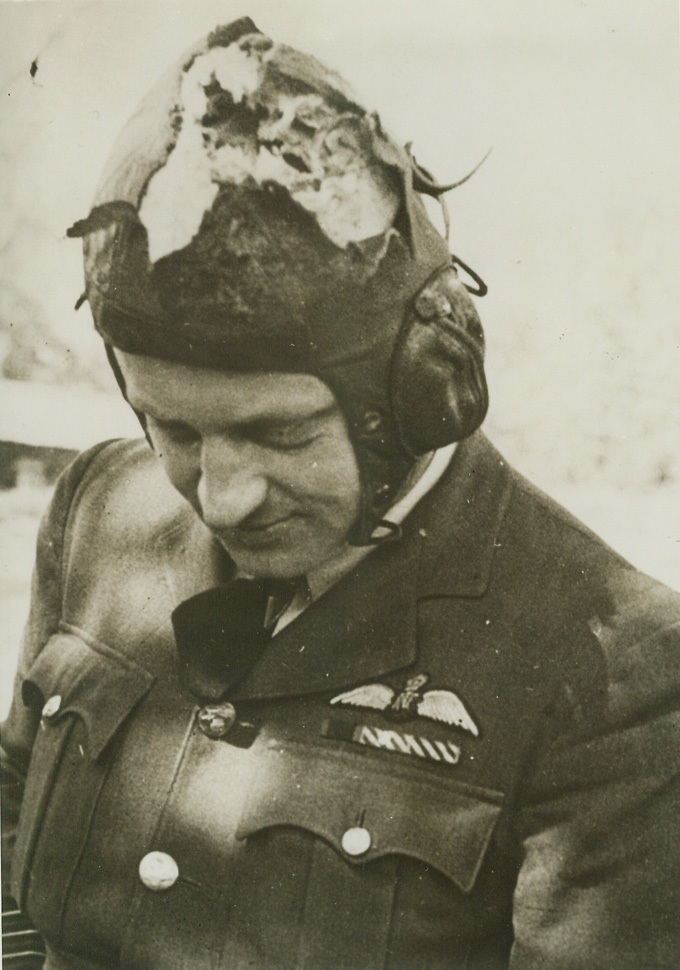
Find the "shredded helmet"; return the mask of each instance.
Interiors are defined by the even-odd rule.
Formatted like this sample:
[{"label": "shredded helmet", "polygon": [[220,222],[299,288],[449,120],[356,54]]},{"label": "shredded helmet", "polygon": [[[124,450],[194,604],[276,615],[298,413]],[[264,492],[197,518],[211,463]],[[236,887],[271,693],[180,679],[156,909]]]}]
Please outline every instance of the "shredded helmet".
[{"label": "shredded helmet", "polygon": [[144,99],[116,142],[89,216],[68,231],[84,238],[86,296],[115,370],[114,348],[210,369],[309,372],[329,385],[342,408],[362,474],[362,514],[352,541],[366,543],[418,455],[468,436],[481,424],[489,404],[483,365],[484,341],[480,320],[443,238],[428,218],[420,193],[445,192],[385,130],[377,114],[366,111],[342,79],[310,56],[268,39],[247,17],[216,30],[192,48]]}]

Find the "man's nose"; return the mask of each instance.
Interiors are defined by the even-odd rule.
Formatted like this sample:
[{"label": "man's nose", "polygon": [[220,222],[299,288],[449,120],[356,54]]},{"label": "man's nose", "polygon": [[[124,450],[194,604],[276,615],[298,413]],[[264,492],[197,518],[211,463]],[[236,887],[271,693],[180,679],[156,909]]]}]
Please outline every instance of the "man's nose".
[{"label": "man's nose", "polygon": [[264,502],[267,492],[267,480],[264,471],[253,458],[252,449],[247,443],[235,443],[219,436],[203,439],[201,459],[201,475],[198,487],[198,496],[203,520],[210,529],[221,530],[236,527]]}]

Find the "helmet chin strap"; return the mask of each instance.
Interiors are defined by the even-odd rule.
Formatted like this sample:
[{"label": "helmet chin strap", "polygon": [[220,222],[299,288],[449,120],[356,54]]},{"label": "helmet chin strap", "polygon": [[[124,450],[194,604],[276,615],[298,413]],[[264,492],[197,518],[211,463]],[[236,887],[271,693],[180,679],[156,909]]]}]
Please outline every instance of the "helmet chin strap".
[{"label": "helmet chin strap", "polygon": [[[366,514],[362,513],[349,539],[350,545],[359,546],[375,546],[400,540],[402,535],[402,529],[400,524],[384,517],[376,518],[375,512]],[[436,452],[431,451],[423,455],[417,457],[392,498],[390,499],[386,514],[408,495],[423,475],[429,466]]]},{"label": "helmet chin strap", "polygon": [[127,396],[125,380],[118,360],[115,355],[115,348],[107,341],[104,345],[107,358],[117,383],[125,400],[132,409],[139,422],[149,446],[153,449],[153,445],[147,427],[145,415],[141,412],[132,407]]}]

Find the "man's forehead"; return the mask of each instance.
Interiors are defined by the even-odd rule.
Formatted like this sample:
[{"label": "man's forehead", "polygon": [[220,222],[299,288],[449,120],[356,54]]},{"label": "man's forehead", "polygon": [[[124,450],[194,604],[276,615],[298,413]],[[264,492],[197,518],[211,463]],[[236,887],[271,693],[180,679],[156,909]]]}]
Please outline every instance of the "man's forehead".
[{"label": "man's forehead", "polygon": [[130,354],[116,350],[115,355],[124,376],[128,399],[135,409],[161,417],[180,419],[183,414],[222,412],[229,414],[230,420],[241,421],[270,418],[302,417],[333,408],[336,403],[333,393],[323,381],[311,374],[282,372],[245,372],[216,370],[191,366],[154,357]]}]

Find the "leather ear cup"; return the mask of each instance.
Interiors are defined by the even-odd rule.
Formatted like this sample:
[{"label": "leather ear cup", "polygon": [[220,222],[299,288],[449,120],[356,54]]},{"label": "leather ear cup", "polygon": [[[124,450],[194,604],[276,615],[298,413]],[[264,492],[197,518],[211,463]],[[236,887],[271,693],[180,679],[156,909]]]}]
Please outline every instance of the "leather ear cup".
[{"label": "leather ear cup", "polygon": [[480,319],[470,297],[453,268],[447,267],[421,289],[407,313],[392,360],[390,379],[390,390],[394,420],[403,446],[414,455],[422,454],[469,436],[480,426],[488,409],[488,393],[484,369],[484,337]]}]

